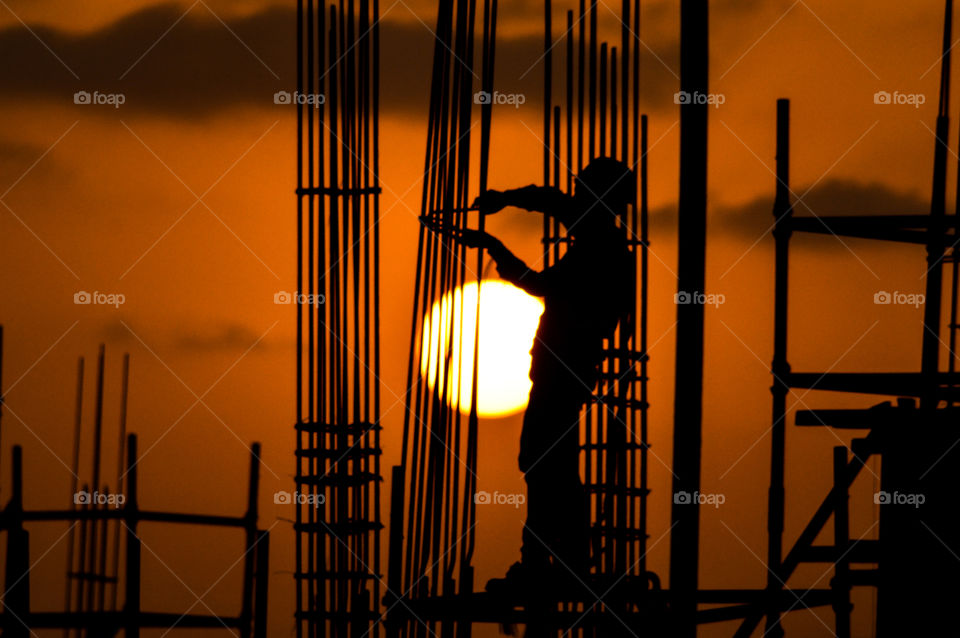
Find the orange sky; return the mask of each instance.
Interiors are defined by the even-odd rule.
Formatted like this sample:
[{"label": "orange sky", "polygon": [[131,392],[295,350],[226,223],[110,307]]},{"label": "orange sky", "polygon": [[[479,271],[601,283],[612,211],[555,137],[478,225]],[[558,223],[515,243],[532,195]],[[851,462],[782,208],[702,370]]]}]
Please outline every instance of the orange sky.
[{"label": "orange sky", "polygon": [[[273,305],[273,293],[295,288],[294,113],[271,102],[272,91],[293,84],[294,35],[289,2],[101,2],[92,7],[51,0],[6,0],[0,6],[0,49],[14,64],[0,74],[0,278],[0,319],[6,330],[4,381],[9,409],[4,416],[0,489],[7,493],[10,445],[25,445],[29,507],[65,506],[68,493],[75,360],[83,354],[91,367],[100,341],[108,347],[108,422],[113,433],[121,352],[132,353],[130,424],[148,453],[142,464],[141,501],[157,509],[240,513],[249,442],[264,443],[261,526],[273,527],[271,635],[287,635],[292,625],[292,512],[272,504],[272,492],[292,486],[295,317],[289,307]],[[895,203],[925,213],[929,196],[942,9],[938,3],[733,2],[713,1],[711,84],[727,101],[711,114],[708,290],[724,294],[728,303],[707,311],[704,490],[727,493],[727,505],[703,512],[702,581],[706,587],[761,585],[765,530],[760,517],[766,501],[772,308],[772,239],[766,234],[773,191],[774,100],[793,99],[793,184],[818,214],[868,212],[863,207]],[[797,243],[790,356],[795,370],[915,370],[919,361],[919,313],[911,308],[873,305],[877,290],[923,291],[924,255],[916,250],[825,238]],[[669,528],[669,470],[671,425],[678,113],[672,99],[677,71],[677,3],[648,1],[643,9],[645,108],[650,114],[652,239],[651,351],[652,540]],[[397,461],[409,324],[426,113],[422,91],[385,88],[382,130],[383,371],[386,468]],[[535,182],[541,171],[539,96],[532,96],[524,107],[494,109],[491,185],[507,187]],[[383,40],[411,49],[384,49],[386,86],[410,75],[426,85],[429,69],[403,60],[429,61],[434,2],[380,2],[386,10]],[[789,539],[827,490],[832,432],[789,429]],[[497,87],[538,91],[539,3],[504,3],[501,49],[517,55],[498,56]],[[523,485],[514,463],[519,417],[485,422],[481,442],[481,489],[515,492]],[[205,591],[232,561],[230,547],[198,539],[189,556],[149,531],[143,540],[197,593]],[[517,557],[522,511],[481,511],[477,583],[501,572]],[[538,227],[510,211],[495,219],[492,230],[528,258],[536,253]],[[71,94],[104,78],[131,95],[122,107],[74,105]],[[158,562],[150,572],[164,605],[192,604],[190,593]],[[54,545],[37,578],[58,578],[65,564],[56,529],[36,535],[37,551]],[[120,309],[73,305],[77,290],[123,293],[127,301]],[[237,74],[195,96],[166,95],[216,72],[226,60]],[[856,485],[853,534],[871,526],[871,485]],[[922,107],[873,104],[880,90],[924,94]],[[810,614],[795,614],[786,625],[812,637],[826,631]],[[229,606],[237,598],[226,577],[207,600]],[[667,539],[651,551],[651,567],[666,576]],[[216,32],[218,49],[191,49],[192,38]],[[125,43],[117,22],[156,36]],[[34,594],[51,608],[60,602],[60,591]],[[261,18],[272,29],[244,41]],[[605,30],[616,28],[612,12],[600,10]]]}]

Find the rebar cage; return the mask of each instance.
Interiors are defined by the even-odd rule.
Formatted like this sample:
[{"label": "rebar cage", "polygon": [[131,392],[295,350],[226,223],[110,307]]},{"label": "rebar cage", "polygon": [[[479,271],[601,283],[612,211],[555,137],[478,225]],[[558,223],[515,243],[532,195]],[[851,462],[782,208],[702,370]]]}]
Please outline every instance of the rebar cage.
[{"label": "rebar cage", "polygon": [[297,90],[288,100],[297,112],[297,293],[277,301],[294,304],[297,318],[296,529],[297,636],[379,635],[380,565],[380,488],[379,195],[379,4],[377,0],[349,0],[332,3],[298,0],[297,29]]}]

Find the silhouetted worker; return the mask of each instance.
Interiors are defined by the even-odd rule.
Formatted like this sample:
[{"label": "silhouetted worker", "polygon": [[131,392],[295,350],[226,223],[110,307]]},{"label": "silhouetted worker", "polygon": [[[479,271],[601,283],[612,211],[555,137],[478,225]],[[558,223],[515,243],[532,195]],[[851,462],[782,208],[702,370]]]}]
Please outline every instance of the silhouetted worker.
[{"label": "silhouetted worker", "polygon": [[530,594],[529,586],[542,591],[545,584],[576,581],[571,572],[583,579],[590,567],[588,499],[579,474],[579,417],[582,406],[589,401],[598,379],[598,367],[603,359],[603,340],[612,337],[631,296],[631,255],[622,229],[616,226],[616,216],[624,214],[628,203],[633,201],[636,187],[634,173],[624,164],[606,157],[593,160],[578,176],[573,198],[555,188],[532,186],[502,192],[489,189],[474,204],[485,216],[511,206],[544,213],[560,221],[573,239],[564,255],[553,265],[541,271],[531,270],[495,237],[473,230],[462,231],[461,238],[467,245],[487,248],[502,278],[544,301],[545,307],[531,352],[531,389],[521,435],[519,465],[527,484],[528,515],[524,529],[521,561],[512,566],[505,579],[488,583],[488,590]]}]

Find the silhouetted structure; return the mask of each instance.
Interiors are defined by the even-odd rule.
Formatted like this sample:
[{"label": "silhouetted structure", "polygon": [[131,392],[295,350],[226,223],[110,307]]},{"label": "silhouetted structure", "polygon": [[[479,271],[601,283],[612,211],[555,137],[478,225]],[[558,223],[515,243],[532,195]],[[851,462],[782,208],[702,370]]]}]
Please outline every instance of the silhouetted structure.
[{"label": "silhouetted structure", "polygon": [[[597,386],[581,417],[579,436],[584,479],[589,500],[591,545],[598,554],[588,587],[588,600],[573,600],[559,608],[589,614],[587,626],[603,635],[626,630],[621,620],[626,614],[630,626],[638,622],[633,615],[646,615],[653,602],[643,594],[649,589],[659,589],[659,578],[646,570],[647,520],[647,364],[646,341],[648,278],[647,185],[647,116],[640,116],[640,2],[623,1],[620,10],[621,47],[610,47],[598,39],[599,2],[581,3],[575,20],[573,11],[566,12],[564,59],[565,89],[560,105],[554,104],[552,51],[558,43],[553,37],[551,1],[544,2],[544,147],[543,172],[545,184],[572,193],[574,166],[578,174],[595,158],[609,156],[629,167],[638,178],[639,192],[629,194],[627,207],[618,212],[617,228],[631,252],[624,270],[617,278],[626,285],[618,293],[624,301],[616,335],[605,343]],[[570,236],[557,220],[543,219],[544,266],[556,264],[570,246]],[[558,629],[577,628],[585,619],[559,621]]]},{"label": "silhouetted structure", "polygon": [[[593,395],[605,357],[604,346],[614,338],[620,319],[632,312],[631,296],[622,293],[635,287],[632,258],[624,233],[617,225],[636,198],[636,175],[624,163],[605,157],[593,160],[577,175],[575,195],[571,196],[554,187],[533,185],[504,191],[488,190],[475,202],[484,216],[512,206],[544,214],[576,236],[556,263],[542,270],[529,267],[497,239],[488,234],[464,230],[460,239],[469,246],[487,249],[502,279],[545,302],[531,351],[530,377],[532,384],[520,439],[519,466],[527,485],[527,518],[523,532],[522,560],[512,567],[506,579],[492,583],[530,599],[543,579],[564,582],[588,577],[590,563],[589,508],[580,473],[579,423],[581,409],[594,401]],[[599,562],[601,546],[597,544],[595,557]]]},{"label": "silhouetted structure", "polygon": [[[593,571],[581,589],[563,599],[551,621],[558,634],[569,630],[582,635],[628,635],[643,628],[649,632],[658,625],[662,599],[648,592],[659,590],[659,578],[646,570],[647,510],[647,361],[646,345],[648,257],[647,212],[647,147],[646,118],[639,113],[640,2],[622,2],[620,14],[621,40],[619,49],[598,40],[599,3],[581,4],[576,19],[572,10],[566,13],[565,90],[559,106],[553,103],[552,73],[552,6],[545,2],[544,113],[544,183],[571,192],[574,166],[578,172],[595,158],[607,155],[620,160],[639,176],[639,200],[635,191],[617,224],[632,255],[620,281],[628,282],[618,294],[624,298],[624,309],[616,335],[605,344],[597,388],[582,415],[579,430],[583,474],[589,498],[591,544],[595,551]],[[571,244],[567,232],[556,220],[544,220],[544,265],[556,264]]]},{"label": "silhouetted structure", "polygon": [[[673,493],[671,518],[670,567],[671,610],[674,637],[695,638],[699,560],[699,507],[688,504],[678,495],[699,493],[702,439],[704,322],[704,305],[700,303],[677,303],[673,447]],[[704,99],[708,94],[709,40],[708,0],[680,0],[680,93],[686,100],[674,100],[680,103],[680,160],[678,210],[678,295],[705,295],[708,105]]]},{"label": "silhouetted structure", "polygon": [[[956,516],[953,491],[960,476],[960,434],[956,430],[959,377],[955,372],[958,236],[960,214],[946,217],[947,168],[953,3],[947,0],[946,5],[933,175],[933,193],[929,215],[873,215],[852,217],[794,216],[789,185],[789,102],[780,99],[777,114],[777,194],[774,208],[776,245],[773,412],[769,533],[767,635],[781,636],[780,613],[802,606],[833,605],[837,638],[851,636],[851,588],[865,586],[877,588],[877,636],[886,637],[909,635],[921,627],[937,633],[953,632],[955,621],[952,605],[960,592],[960,584],[933,575],[956,558],[950,545],[960,539],[960,525]],[[926,289],[921,337],[921,371],[880,373],[792,372],[787,355],[789,245],[793,232],[834,235],[925,246],[927,251]],[[786,399],[793,388],[899,397],[894,405],[889,401],[863,409],[804,409],[796,412],[796,425],[865,430],[867,435],[833,449],[834,485],[790,550],[783,556]],[[850,539],[849,487],[874,455],[882,459],[876,502],[879,506],[879,540]],[[787,609],[769,604],[803,562],[834,564],[830,589],[792,602]],[[944,327],[942,318],[943,264],[952,262],[950,319]],[[748,637],[764,615],[758,611],[747,616],[735,636]],[[950,343],[948,372],[940,371],[943,327],[948,328]],[[833,518],[833,545],[817,545],[814,541]]]},{"label": "silhouetted structure", "polygon": [[[419,235],[410,352],[408,361],[401,462],[392,472],[388,589],[386,597],[388,636],[424,636],[440,622],[443,635],[469,636],[472,610],[467,609],[474,585],[471,561],[475,544],[478,416],[476,382],[470,398],[457,393],[456,403],[450,400],[451,385],[459,384],[459,369],[452,369],[453,340],[459,337],[452,323],[456,310],[441,318],[449,325],[429,327],[448,340],[442,358],[437,351],[436,382],[431,389],[419,364],[440,339],[421,333],[424,316],[429,316],[434,304],[449,295],[482,270],[482,250],[473,265],[468,265],[466,245],[460,245],[446,233],[434,232],[422,224]],[[459,229],[468,227],[470,196],[485,189],[489,154],[497,0],[484,0],[480,38],[481,58],[477,76],[475,63],[477,0],[438,3],[421,212],[436,228]],[[481,115],[478,191],[471,189],[472,112],[478,102]],[[473,78],[478,77],[486,99],[475,99]],[[459,407],[469,400],[469,415],[464,425]],[[476,380],[477,360],[475,356],[472,377]],[[475,223],[483,230],[483,219]]]},{"label": "silhouetted structure", "polygon": [[[126,434],[126,406],[130,357],[124,356],[121,417],[118,439],[117,492],[101,481],[105,353],[101,345],[98,358],[91,482],[79,486],[81,415],[83,394],[84,360],[79,361],[72,469],[74,477],[69,509],[33,510],[24,509],[23,456],[20,445],[12,447],[11,494],[0,514],[0,531],[7,535],[0,628],[4,637],[17,638],[33,635],[35,629],[63,629],[65,636],[101,637],[122,634],[128,638],[139,636],[141,630],[184,628],[225,628],[247,638],[266,638],[269,564],[269,532],[257,528],[260,445],[254,442],[252,448],[246,513],[239,516],[229,516],[156,511],[142,508],[138,499],[138,462],[136,434]],[[153,524],[207,526],[244,530],[242,591],[239,614],[202,614],[148,611],[140,606],[143,577],[141,566],[142,542],[138,534],[140,526]],[[30,548],[30,527],[44,523],[68,524],[68,557],[64,611],[33,611],[30,598],[30,572],[38,556]]]},{"label": "silhouetted structure", "polygon": [[295,300],[297,319],[297,430],[296,619],[297,636],[379,636],[380,566],[380,486],[379,195],[379,1],[362,0],[332,3],[298,0],[297,48],[297,167],[298,288]]},{"label": "silhouetted structure", "polygon": [[[438,355],[431,334],[418,334],[434,304],[483,271],[482,250],[473,269],[465,244],[455,238],[468,228],[483,230],[484,218],[471,210],[470,117],[474,102],[480,105],[479,193],[486,191],[491,100],[474,99],[474,1],[439,4],[426,161],[427,180],[422,207],[425,223],[420,234],[410,358],[408,362],[409,412],[405,424],[401,465],[393,473],[388,604],[390,635],[426,635],[428,628],[467,636],[472,622],[535,623],[553,633],[569,630],[581,635],[615,635],[639,624],[662,599],[643,595],[647,590],[659,588],[659,580],[645,566],[647,480],[646,357],[647,232],[646,215],[646,120],[639,117],[639,3],[623,2],[621,47],[609,48],[597,38],[599,5],[580,3],[578,39],[575,35],[573,11],[566,12],[568,30],[562,42],[553,40],[551,3],[545,4],[544,75],[544,184],[572,195],[574,174],[595,157],[611,156],[640,173],[640,202],[634,193],[614,226],[631,253],[618,278],[630,283],[618,291],[625,303],[616,335],[604,343],[598,383],[575,431],[590,514],[590,534],[596,562],[587,582],[588,596],[580,586],[559,592],[548,609],[524,610],[522,602],[474,592],[472,558],[475,535],[476,449],[477,444],[476,369],[464,432],[460,405],[452,405],[448,393],[458,374],[451,359],[437,361],[433,388],[417,363]],[[492,95],[497,2],[484,2],[479,95]],[[572,241],[558,221],[544,215],[544,268],[558,262]],[[552,49],[565,42],[565,134],[563,109],[553,103]],[[455,312],[451,312],[444,327],[428,326],[451,340],[441,352],[453,352]]]}]

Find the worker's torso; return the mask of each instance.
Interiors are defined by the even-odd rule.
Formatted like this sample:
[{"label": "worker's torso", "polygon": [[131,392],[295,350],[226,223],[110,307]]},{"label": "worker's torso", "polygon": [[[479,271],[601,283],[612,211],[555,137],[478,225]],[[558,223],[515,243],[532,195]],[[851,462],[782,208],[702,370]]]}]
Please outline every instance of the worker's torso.
[{"label": "worker's torso", "polygon": [[531,352],[533,357],[530,377],[534,383],[572,385],[571,391],[591,392],[596,382],[597,368],[603,357],[603,339],[612,337],[630,298],[631,266],[630,253],[620,232],[612,232],[598,240],[574,242],[563,257],[549,269],[544,300],[545,307]]}]

